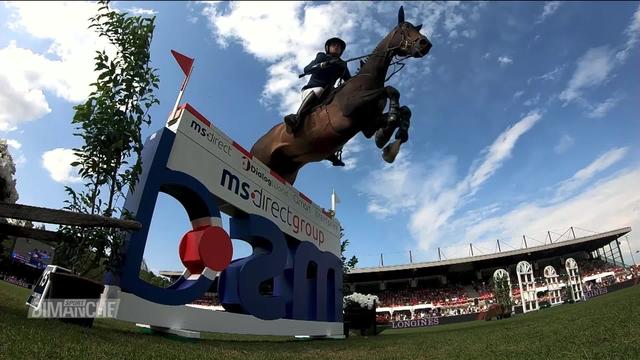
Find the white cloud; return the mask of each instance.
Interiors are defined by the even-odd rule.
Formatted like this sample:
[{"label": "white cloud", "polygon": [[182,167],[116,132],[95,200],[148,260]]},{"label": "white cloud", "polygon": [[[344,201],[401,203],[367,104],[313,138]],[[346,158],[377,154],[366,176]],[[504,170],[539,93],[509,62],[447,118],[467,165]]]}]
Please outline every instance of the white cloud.
[{"label": "white cloud", "polygon": [[615,148],[601,155],[587,166],[581,169],[570,178],[561,182],[561,183],[555,186],[557,199],[562,199],[583,185],[597,174],[605,170],[622,159],[628,153],[628,148],[624,147],[625,148]]},{"label": "white cloud", "polygon": [[613,97],[608,99],[601,103],[595,105],[591,111],[586,115],[591,118],[601,118],[605,116],[620,100],[621,98]]},{"label": "white cloud", "polygon": [[[560,234],[571,226],[592,231],[601,232],[629,226],[634,230],[640,228],[640,194],[637,190],[637,185],[640,181],[640,167],[625,169],[605,179],[585,188],[584,191],[561,201],[546,204],[540,201],[523,202],[507,212],[483,219],[474,223],[464,219],[455,220],[450,223],[441,239],[460,239],[450,245],[459,245],[460,249],[472,242],[474,246],[495,247],[495,239],[500,239],[501,244],[508,242],[516,248],[521,242],[524,233],[529,240],[529,245],[539,245],[531,240],[534,238],[543,242],[547,234],[547,230]],[[640,237],[630,234],[631,246],[636,249],[640,248]],[[465,256],[465,251],[461,250],[455,253],[447,248],[447,255]],[[581,233],[576,229],[576,236],[583,236],[592,234],[585,232]],[[558,236],[553,234],[554,240]]]},{"label": "white cloud", "polygon": [[75,2],[52,3],[48,2],[17,2],[2,4],[9,12],[8,27],[16,32],[22,32],[49,45],[46,53],[40,54],[20,46],[14,40],[5,48],[0,49],[0,130],[7,131],[16,129],[20,123],[37,119],[52,111],[46,97],[50,94],[70,102],[81,102],[90,92],[90,83],[95,80],[93,67],[94,63],[95,50],[107,48],[107,40],[98,38],[94,31],[87,28],[90,24],[88,19],[96,13],[98,5],[93,3]]},{"label": "white cloud", "polygon": [[409,229],[421,249],[427,249],[439,238],[441,231],[459,208],[469,201],[480,188],[502,165],[509,157],[518,139],[538,122],[542,116],[537,112],[532,112],[501,133],[492,144],[483,151],[481,156],[472,165],[463,179],[456,180],[455,169],[456,159],[450,156],[430,161],[425,164],[417,164],[408,152],[401,152],[402,157],[394,163],[372,172],[367,178],[367,182],[359,186],[369,198],[368,212],[382,218],[403,211],[411,210]]},{"label": "white cloud", "polygon": [[358,154],[364,150],[364,142],[360,136],[357,136],[353,138],[344,146],[342,154],[342,159],[345,165],[342,169],[346,171],[350,170],[355,169],[359,161]]},{"label": "white cloud", "polygon": [[488,52],[483,55],[483,59],[487,59],[492,55],[490,54],[492,53]]},{"label": "white cloud", "polygon": [[607,79],[614,66],[613,57],[613,53],[606,47],[590,48],[577,62],[577,67],[565,90],[560,94],[559,98],[565,102],[565,105],[570,102],[579,98],[585,89],[599,85]]},{"label": "white cloud", "polygon": [[132,8],[126,9],[125,11],[134,15],[141,16],[152,16],[157,14],[158,12],[152,9],[146,9],[134,7]]},{"label": "white cloud", "polygon": [[79,182],[81,179],[75,172],[71,165],[77,158],[74,154],[72,149],[58,148],[45,152],[42,156],[42,164],[44,168],[48,170],[51,177],[55,181],[60,183]]},{"label": "white cloud", "polygon": [[477,34],[476,30],[470,29],[472,30],[467,29],[465,30],[463,30],[461,34],[464,37],[470,39],[475,38],[475,37]]},{"label": "white cloud", "polygon": [[505,66],[513,63],[513,60],[507,56],[500,56],[497,60],[500,64],[501,66]]},{"label": "white cloud", "polygon": [[27,162],[27,158],[22,154],[18,154],[16,158],[14,159],[14,163],[16,166],[17,167],[21,167]]},{"label": "white cloud", "polygon": [[517,141],[522,135],[533,127],[541,119],[541,115],[538,111],[533,111],[502,133],[487,150],[483,161],[467,179],[470,193],[474,193],[482,183],[495,173],[496,170],[501,167],[502,163],[511,156],[511,152]]},{"label": "white cloud", "polygon": [[558,143],[554,148],[554,151],[559,154],[563,153],[572,146],[574,145],[575,141],[575,139],[569,135],[568,134],[564,134],[560,139]]},{"label": "white cloud", "polygon": [[516,91],[518,92],[514,93],[513,97],[514,99],[518,99],[520,97],[524,94],[524,91],[520,90],[522,91]]},{"label": "white cloud", "polygon": [[6,139],[7,145],[8,145],[13,148],[17,150],[19,150],[22,146],[22,145],[19,141],[12,139]]},{"label": "white cloud", "polygon": [[538,93],[536,96],[526,100],[523,104],[526,106],[530,106],[528,107],[534,106],[538,104],[540,100],[541,94]]},{"label": "white cloud", "polygon": [[564,67],[564,65],[562,66],[556,67],[555,69],[539,76],[528,79],[527,83],[529,84],[533,81],[535,80],[552,81],[558,79]]},{"label": "white cloud", "polygon": [[616,55],[616,57],[620,62],[624,62],[634,47],[637,42],[640,35],[640,5],[635,12],[633,16],[632,20],[625,31],[625,33],[628,37],[627,41],[623,49],[619,51]]},{"label": "white cloud", "polygon": [[[358,187],[368,196],[369,200],[367,211],[379,218],[385,218],[393,214],[413,208],[417,205],[415,194],[419,191],[421,186],[441,188],[441,182],[453,176],[448,172],[453,171],[452,159],[446,159],[425,167],[424,171],[419,167],[412,166],[411,159],[411,151],[407,148],[403,148],[393,164],[383,164],[382,168],[372,172]],[[429,177],[425,176],[429,170],[433,171]]]},{"label": "white cloud", "polygon": [[[11,131],[16,129],[20,123],[34,120],[48,114],[51,110],[47,102],[43,91],[44,85],[40,81],[45,75],[37,71],[54,70],[49,61],[27,49],[16,48],[15,42],[11,42],[6,48],[0,50],[0,131]],[[36,74],[29,74],[30,70]]]},{"label": "white cloud", "polygon": [[549,1],[551,2],[546,2],[543,9],[543,13],[540,16],[536,23],[541,23],[547,18],[557,11],[558,8],[560,7],[561,3],[560,1]]}]

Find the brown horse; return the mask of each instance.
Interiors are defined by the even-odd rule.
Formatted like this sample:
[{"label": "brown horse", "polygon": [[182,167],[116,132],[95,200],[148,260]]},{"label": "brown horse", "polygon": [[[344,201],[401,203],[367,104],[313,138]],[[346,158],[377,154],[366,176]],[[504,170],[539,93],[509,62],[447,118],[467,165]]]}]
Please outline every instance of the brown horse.
[{"label": "brown horse", "polygon": [[[383,158],[388,162],[393,162],[400,149],[400,144],[408,140],[408,130],[411,113],[407,106],[399,107],[399,91],[389,86],[385,87],[387,71],[394,57],[423,57],[430,51],[431,42],[419,32],[422,25],[415,26],[405,21],[403,8],[401,6],[398,15],[398,24],[377,46],[375,50],[361,66],[359,73],[325,97],[323,103],[315,108],[305,119],[303,128],[293,134],[287,131],[285,125],[281,123],[273,127],[254,144],[250,152],[253,156],[261,161],[287,181],[293,185],[300,168],[307,163],[321,161],[336,152],[361,130],[368,139],[375,133],[377,147],[382,148],[388,141],[396,128],[395,141],[384,149]],[[390,101],[389,112],[383,114],[388,98]]]}]

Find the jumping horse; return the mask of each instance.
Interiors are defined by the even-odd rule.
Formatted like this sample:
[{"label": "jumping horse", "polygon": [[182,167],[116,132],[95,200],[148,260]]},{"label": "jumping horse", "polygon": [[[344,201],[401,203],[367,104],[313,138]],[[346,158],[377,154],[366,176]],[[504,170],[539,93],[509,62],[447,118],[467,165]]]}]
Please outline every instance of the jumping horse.
[{"label": "jumping horse", "polygon": [[[398,14],[398,24],[377,46],[361,65],[359,72],[349,80],[323,97],[323,101],[307,115],[302,129],[294,133],[288,132],[283,122],[274,126],[254,144],[250,151],[253,156],[261,161],[291,184],[293,184],[301,167],[310,162],[322,161],[340,149],[361,130],[366,138],[370,138],[375,134],[376,145],[380,148],[384,147],[382,158],[391,164],[399,152],[401,144],[407,141],[411,112],[407,106],[399,106],[400,93],[394,88],[385,84],[388,69],[396,57],[405,59],[410,57],[421,58],[427,55],[432,45],[428,38],[420,33],[421,25],[415,26],[404,20],[404,11],[401,5]],[[385,147],[396,129],[395,140]],[[389,111],[384,113],[387,103],[389,99]]]}]

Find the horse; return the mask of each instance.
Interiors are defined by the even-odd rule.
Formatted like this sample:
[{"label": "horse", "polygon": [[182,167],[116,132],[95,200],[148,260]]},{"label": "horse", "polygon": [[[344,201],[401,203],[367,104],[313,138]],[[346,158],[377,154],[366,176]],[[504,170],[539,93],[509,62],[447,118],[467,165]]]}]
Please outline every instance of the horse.
[{"label": "horse", "polygon": [[[293,184],[301,167],[310,162],[322,161],[342,148],[347,142],[361,131],[367,139],[375,135],[376,146],[384,148],[382,158],[392,164],[400,149],[400,145],[408,140],[411,111],[407,106],[399,106],[400,93],[393,87],[385,85],[387,71],[395,57],[410,58],[421,58],[427,55],[432,45],[428,38],[420,33],[421,25],[415,26],[404,20],[404,11],[401,5],[398,14],[398,24],[388,35],[383,38],[374,50],[361,65],[359,72],[346,82],[323,97],[324,100],[307,115],[302,128],[294,133],[289,132],[283,122],[275,125],[252,145],[250,153],[289,183]],[[388,142],[397,128],[395,141],[384,147]],[[383,114],[383,112],[389,99],[389,111]]]}]

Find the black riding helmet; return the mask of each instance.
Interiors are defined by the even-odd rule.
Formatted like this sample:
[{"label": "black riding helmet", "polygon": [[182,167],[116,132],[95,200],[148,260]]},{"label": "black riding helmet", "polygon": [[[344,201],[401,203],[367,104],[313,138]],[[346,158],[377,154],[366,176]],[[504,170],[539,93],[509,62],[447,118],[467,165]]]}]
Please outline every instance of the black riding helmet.
[{"label": "black riding helmet", "polygon": [[337,37],[335,37],[328,39],[325,43],[325,51],[327,54],[329,50],[329,46],[334,43],[336,43],[340,45],[341,46],[341,50],[340,55],[344,52],[346,47],[346,43],[341,39]]}]

